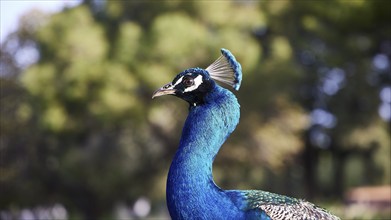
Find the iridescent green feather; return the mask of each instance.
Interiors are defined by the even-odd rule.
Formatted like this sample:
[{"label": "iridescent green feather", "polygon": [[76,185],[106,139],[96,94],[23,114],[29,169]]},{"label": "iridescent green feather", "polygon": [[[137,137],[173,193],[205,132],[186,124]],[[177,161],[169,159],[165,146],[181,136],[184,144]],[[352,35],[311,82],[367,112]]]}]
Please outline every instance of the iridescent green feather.
[{"label": "iridescent green feather", "polygon": [[246,209],[251,210],[255,209],[259,209],[265,212],[271,219],[276,220],[290,219],[295,220],[339,220],[339,218],[331,214],[326,210],[304,200],[298,199],[263,191],[257,190],[248,190],[244,191],[240,191],[247,204]]}]

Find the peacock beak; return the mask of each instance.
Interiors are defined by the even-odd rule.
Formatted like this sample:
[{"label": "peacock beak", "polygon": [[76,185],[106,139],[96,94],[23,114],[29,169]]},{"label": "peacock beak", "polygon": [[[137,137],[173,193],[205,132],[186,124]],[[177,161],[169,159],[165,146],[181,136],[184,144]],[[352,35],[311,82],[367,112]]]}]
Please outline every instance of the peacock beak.
[{"label": "peacock beak", "polygon": [[165,95],[174,95],[176,91],[174,88],[174,84],[173,86],[172,83],[169,83],[165,85],[154,92],[152,96],[152,99],[156,97],[162,96]]}]

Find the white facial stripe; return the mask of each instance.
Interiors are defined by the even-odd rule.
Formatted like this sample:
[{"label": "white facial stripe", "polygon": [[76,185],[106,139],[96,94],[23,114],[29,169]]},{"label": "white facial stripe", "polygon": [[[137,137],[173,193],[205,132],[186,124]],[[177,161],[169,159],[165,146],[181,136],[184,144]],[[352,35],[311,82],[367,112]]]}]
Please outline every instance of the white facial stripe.
[{"label": "white facial stripe", "polygon": [[190,92],[195,90],[201,85],[203,81],[202,80],[202,75],[198,75],[194,80],[194,85],[191,86],[185,89],[184,92]]},{"label": "white facial stripe", "polygon": [[182,77],[177,80],[177,82],[172,86],[174,87],[180,83],[181,83],[184,76],[182,76]]}]

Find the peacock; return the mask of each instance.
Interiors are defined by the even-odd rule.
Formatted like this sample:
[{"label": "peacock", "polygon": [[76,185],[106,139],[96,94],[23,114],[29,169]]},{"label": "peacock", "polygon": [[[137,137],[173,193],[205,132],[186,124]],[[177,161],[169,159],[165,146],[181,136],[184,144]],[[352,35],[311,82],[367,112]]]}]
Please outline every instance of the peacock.
[{"label": "peacock", "polygon": [[166,197],[169,213],[172,219],[205,219],[209,220],[222,219],[263,219],[267,220],[290,219],[333,220],[340,219],[324,209],[304,200],[259,190],[223,190],[215,184],[212,174],[212,166],[214,159],[222,145],[234,130],[239,122],[240,114],[240,107],[234,93],[218,85],[214,80],[232,86],[235,90],[239,90],[242,78],[241,66],[229,50],[221,48],[221,56],[205,70],[200,67],[187,69],[177,75],[172,81],[154,92],[152,98],[165,95],[172,95],[180,98],[189,103],[189,112],[183,128],[178,148],[170,167],[167,180]]}]

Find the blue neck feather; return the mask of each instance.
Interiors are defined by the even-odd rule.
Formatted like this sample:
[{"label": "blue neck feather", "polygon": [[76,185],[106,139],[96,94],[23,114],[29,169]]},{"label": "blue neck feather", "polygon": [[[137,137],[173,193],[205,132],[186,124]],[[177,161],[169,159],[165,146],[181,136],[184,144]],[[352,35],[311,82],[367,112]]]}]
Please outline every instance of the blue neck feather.
[{"label": "blue neck feather", "polygon": [[243,196],[244,191],[234,190],[225,191],[221,189],[214,183],[212,173],[212,164],[221,146],[236,127],[239,121],[240,115],[240,107],[235,96],[229,91],[213,83],[212,91],[205,97],[204,104],[195,106],[190,106],[190,110],[183,129],[179,147],[175,155],[169,171],[167,183],[167,202],[170,215],[174,220],[181,219],[222,219],[226,220],[231,219],[260,219],[271,220],[266,214],[258,209],[248,209],[248,202]]},{"label": "blue neck feather", "polygon": [[212,89],[205,98],[205,103],[197,106],[191,106],[183,130],[179,146],[172,163],[169,171],[167,185],[167,201],[170,214],[173,219],[238,219],[242,218],[243,213],[238,209],[224,191],[217,187],[213,181],[212,170],[212,163],[220,148],[229,135],[235,128],[239,121],[240,114],[239,105],[234,95],[229,91],[215,84]]}]

